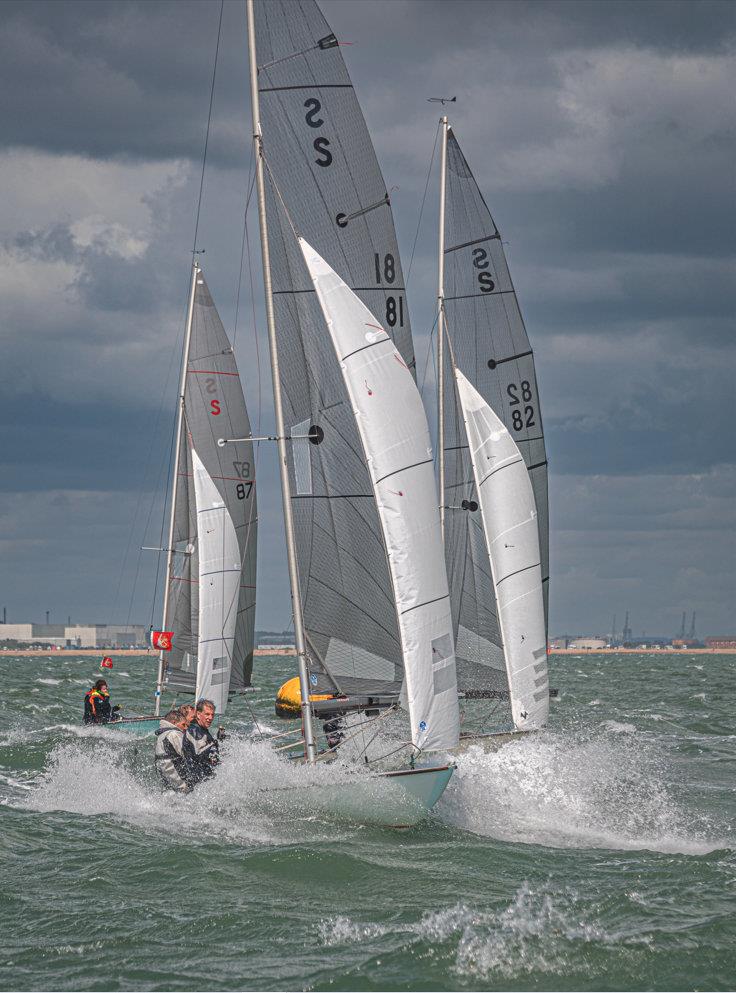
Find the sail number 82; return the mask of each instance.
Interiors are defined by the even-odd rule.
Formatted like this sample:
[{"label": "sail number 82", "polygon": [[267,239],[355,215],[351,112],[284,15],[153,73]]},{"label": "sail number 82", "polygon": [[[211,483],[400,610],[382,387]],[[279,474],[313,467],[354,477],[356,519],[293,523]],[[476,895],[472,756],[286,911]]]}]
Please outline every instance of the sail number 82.
[{"label": "sail number 82", "polygon": [[505,390],[510,398],[510,406],[515,409],[511,410],[512,425],[513,429],[518,432],[525,428],[535,426],[535,412],[532,403],[533,395],[529,381],[523,380],[520,384],[510,383]]}]

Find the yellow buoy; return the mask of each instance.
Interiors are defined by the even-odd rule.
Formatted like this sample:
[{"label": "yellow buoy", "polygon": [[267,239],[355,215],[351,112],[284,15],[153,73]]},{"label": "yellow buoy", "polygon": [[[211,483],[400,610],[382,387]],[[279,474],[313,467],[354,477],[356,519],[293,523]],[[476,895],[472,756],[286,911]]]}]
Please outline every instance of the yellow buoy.
[{"label": "yellow buoy", "polygon": [[[278,690],[275,703],[275,712],[278,717],[285,719],[293,719],[301,716],[301,698],[299,677],[297,676],[285,682]],[[310,701],[319,701],[332,699],[333,694],[310,694]]]}]

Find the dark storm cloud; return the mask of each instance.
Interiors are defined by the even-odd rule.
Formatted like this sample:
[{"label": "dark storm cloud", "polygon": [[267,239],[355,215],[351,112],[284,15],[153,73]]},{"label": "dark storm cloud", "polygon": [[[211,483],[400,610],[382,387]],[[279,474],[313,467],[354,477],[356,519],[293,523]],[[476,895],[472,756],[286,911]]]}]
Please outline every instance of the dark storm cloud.
[{"label": "dark storm cloud", "polygon": [[[4,115],[2,143],[101,156],[200,157],[218,15],[217,3],[189,2],[90,3],[25,0],[3,4],[4,25],[0,38],[0,78],[10,110]],[[550,57],[559,49],[636,45],[669,52],[695,53],[726,50],[736,31],[736,16],[731,3],[648,2],[628,3],[482,2],[478,0],[421,3],[416,0],[378,0],[366,5],[332,0],[323,9],[342,37],[358,32],[355,51],[350,53],[356,77],[386,75],[409,78],[438,54],[451,63],[455,55],[477,50],[485,52],[489,78],[495,75],[493,54],[512,53],[517,79],[543,88],[552,76]],[[219,122],[247,121],[247,82],[244,5],[226,1],[218,90]],[[213,145],[213,155],[233,165],[242,156],[245,136],[226,130]],[[455,74],[455,89],[483,81]],[[434,83],[424,77],[423,89]]]},{"label": "dark storm cloud", "polygon": [[[322,9],[341,39],[356,43],[344,51],[393,199],[406,268],[439,112],[427,96],[457,94],[452,123],[504,238],[537,362],[552,472],[553,623],[584,623],[602,601],[628,596],[661,622],[690,595],[705,621],[728,627],[727,524],[714,493],[734,483],[723,463],[732,460],[734,338],[732,196],[735,7],[730,3],[441,2],[325,0]],[[17,582],[18,605],[53,598],[70,566],[80,572],[72,604],[101,610],[135,521],[133,546],[156,543],[162,477],[167,455],[219,4],[174,2],[4,3],[0,39],[0,78],[6,103],[0,146],[5,198],[0,238],[0,297],[3,301],[0,424],[12,424],[0,451],[0,553]],[[205,271],[227,328],[233,327],[250,130],[243,4],[226,1],[198,247],[206,247]],[[266,449],[260,471],[261,517],[260,625],[289,623],[275,463]],[[409,293],[420,370],[424,365],[435,291],[436,182],[432,177]],[[258,388],[247,269],[241,295],[237,348],[253,420]],[[259,302],[263,428],[272,418]],[[135,602],[141,617],[149,610],[150,588],[144,584]],[[256,296],[261,294],[257,236],[252,226]],[[135,556],[125,565],[123,587],[133,584]],[[425,394],[432,397],[431,362]],[[704,538],[704,514],[714,523]]]}]

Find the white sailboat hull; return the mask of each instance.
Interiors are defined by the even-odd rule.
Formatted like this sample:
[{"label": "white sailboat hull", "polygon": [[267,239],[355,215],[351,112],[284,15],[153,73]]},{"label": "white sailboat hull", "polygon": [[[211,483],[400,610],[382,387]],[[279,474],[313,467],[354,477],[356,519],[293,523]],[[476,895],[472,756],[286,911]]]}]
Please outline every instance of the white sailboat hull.
[{"label": "white sailboat hull", "polygon": [[331,818],[335,817],[371,825],[396,828],[411,827],[423,820],[442,795],[454,771],[454,765],[441,765],[381,773],[373,776],[355,776],[338,783],[320,784],[269,791],[273,799],[288,793],[289,805],[295,802],[300,809],[309,809],[311,813]]}]

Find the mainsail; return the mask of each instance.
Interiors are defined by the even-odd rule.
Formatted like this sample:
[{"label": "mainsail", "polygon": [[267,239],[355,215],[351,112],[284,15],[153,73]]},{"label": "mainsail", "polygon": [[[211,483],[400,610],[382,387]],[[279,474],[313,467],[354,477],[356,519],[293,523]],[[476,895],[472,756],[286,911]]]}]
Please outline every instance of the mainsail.
[{"label": "mainsail", "polygon": [[536,503],[528,471],[520,451],[508,429],[462,373],[456,369],[458,395],[467,433],[470,455],[483,523],[504,650],[513,720],[517,728],[529,729],[543,726],[546,722],[549,706],[549,689],[546,659],[546,635]]},{"label": "mainsail", "polygon": [[167,685],[213,698],[221,715],[229,693],[250,686],[254,641],[257,525],[252,442],[244,441],[218,446],[219,438],[244,438],[250,435],[250,426],[234,354],[200,269],[196,271],[190,343],[187,359],[180,444],[179,478],[174,509],[174,556],[170,579],[169,622],[174,633],[173,648],[167,659]]},{"label": "mainsail", "polygon": [[386,328],[407,368],[414,371],[414,357],[402,275],[388,193],[337,42],[314,0],[262,0],[255,4],[255,37],[263,148],[267,172],[267,213],[274,306],[280,362],[280,380],[286,429],[295,439],[289,445],[289,464],[299,581],[310,666],[318,692],[399,694],[403,679],[403,652],[381,526],[348,391],[293,229],[306,235],[317,252]]},{"label": "mainsail", "polygon": [[[535,498],[546,633],[548,574],[548,526],[547,463],[533,356],[507,265],[499,233],[451,129],[447,132],[446,235],[444,286],[444,308],[453,354],[445,351],[445,368],[457,367],[508,430],[526,465]],[[446,375],[443,399],[445,439],[445,537],[447,570],[451,589],[459,688],[469,693],[508,690],[503,643],[476,484],[454,375]]]},{"label": "mainsail", "polygon": [[318,296],[349,395],[350,407],[342,410],[341,417],[356,420],[381,525],[391,577],[393,596],[401,641],[406,693],[413,743],[424,750],[453,748],[458,742],[459,719],[451,616],[439,521],[429,429],[418,388],[398,350],[376,318],[311,246],[300,238],[301,248]]}]

